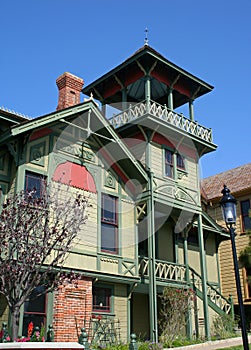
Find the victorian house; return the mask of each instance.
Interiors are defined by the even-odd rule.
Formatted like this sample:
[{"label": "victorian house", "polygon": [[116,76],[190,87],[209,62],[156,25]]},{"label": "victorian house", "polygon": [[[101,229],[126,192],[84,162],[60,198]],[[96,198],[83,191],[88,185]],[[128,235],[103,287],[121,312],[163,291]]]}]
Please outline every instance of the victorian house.
[{"label": "victorian house", "polygon": [[[228,234],[202,209],[198,161],[202,156],[216,149],[211,130],[195,120],[195,106],[199,98],[213,90],[212,86],[171,62],[146,44],[126,60],[93,82],[83,88],[83,80],[67,72],[57,79],[59,94],[57,110],[34,119],[28,119],[0,109],[0,170],[1,202],[8,193],[36,187],[39,191],[42,179],[61,182],[88,195],[91,205],[88,210],[88,222],[79,234],[80,243],[72,249],[65,268],[80,272],[82,277],[77,289],[69,285],[24,306],[19,332],[24,334],[30,319],[36,324],[53,324],[56,340],[67,341],[76,339],[76,327],[84,327],[95,338],[99,333],[98,327],[102,319],[108,333],[126,342],[132,332],[142,337],[158,341],[159,296],[165,286],[192,288],[196,295],[194,308],[189,317],[187,327],[188,334],[206,335],[209,339],[213,319],[216,315],[231,312],[232,305],[227,295],[223,296],[222,291],[218,252],[221,242],[228,239]],[[1,295],[0,319],[8,320],[8,310]],[[187,106],[188,117],[179,112],[183,106]],[[85,95],[84,102],[80,102],[81,91]]]},{"label": "victorian house", "polygon": [[[236,246],[238,259],[241,252],[249,245],[249,241],[251,226],[250,214],[251,188],[251,163],[249,163],[238,167],[215,175],[204,179],[201,182],[204,208],[211,217],[220,225],[224,226],[224,224],[219,203],[222,187],[226,184],[231,191],[231,193],[237,200],[237,206],[236,239]],[[238,301],[236,289],[234,270],[232,255],[232,249],[230,241],[225,241],[220,245],[219,256],[221,272],[221,292],[225,297],[232,296],[236,313],[238,313]],[[251,264],[248,260],[246,263],[239,259],[239,269],[244,306],[247,322],[247,326],[250,327],[251,317],[251,286],[250,282],[251,272]]]}]

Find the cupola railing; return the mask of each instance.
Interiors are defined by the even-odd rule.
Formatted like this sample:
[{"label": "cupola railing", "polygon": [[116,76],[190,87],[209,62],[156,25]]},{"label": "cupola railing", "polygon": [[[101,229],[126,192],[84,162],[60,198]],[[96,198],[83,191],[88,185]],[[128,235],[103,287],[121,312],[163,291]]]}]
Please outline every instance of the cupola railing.
[{"label": "cupola railing", "polygon": [[199,124],[195,121],[191,120],[183,115],[171,110],[165,105],[164,106],[159,104],[154,101],[150,100],[151,101],[143,101],[134,105],[131,104],[128,109],[125,110],[120,113],[115,115],[108,120],[115,129],[116,129],[126,124],[136,120],[141,117],[147,114],[151,115],[160,119],[184,131],[205,141],[212,143],[213,141],[211,128],[207,128]]}]

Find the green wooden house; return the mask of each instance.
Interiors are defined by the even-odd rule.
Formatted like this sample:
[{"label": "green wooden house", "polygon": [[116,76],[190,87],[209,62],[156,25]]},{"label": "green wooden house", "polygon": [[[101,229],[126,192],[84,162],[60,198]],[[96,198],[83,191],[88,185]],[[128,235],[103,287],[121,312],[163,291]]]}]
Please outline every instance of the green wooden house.
[{"label": "green wooden house", "polygon": [[[23,309],[20,332],[24,332],[30,320],[39,325],[43,322],[47,326],[52,323],[55,331],[55,339],[63,341],[76,340],[76,329],[84,326],[94,338],[103,332],[126,341],[132,332],[143,338],[158,340],[159,296],[165,286],[193,288],[196,294],[196,306],[188,319],[187,334],[204,335],[209,338],[213,317],[218,314],[231,313],[231,303],[221,295],[218,249],[220,242],[228,238],[227,234],[202,210],[200,198],[199,160],[203,155],[216,149],[211,130],[199,124],[195,119],[194,105],[199,97],[211,91],[213,87],[169,61],[146,43],[143,47],[118,66],[83,88],[83,80],[69,73],[65,73],[57,79],[59,93],[58,106],[55,112],[33,119],[28,119],[0,109],[0,171],[1,201],[7,193],[35,187],[39,189],[43,177],[49,182],[58,181],[71,186],[73,191],[82,191],[89,197],[88,222],[79,234],[80,242],[72,250],[65,267],[80,272],[83,277],[77,289],[69,285],[26,305]],[[0,318],[7,321],[8,311],[1,296]],[[188,117],[179,112],[184,105],[188,111]],[[84,102],[80,102],[81,90],[85,96]]]}]

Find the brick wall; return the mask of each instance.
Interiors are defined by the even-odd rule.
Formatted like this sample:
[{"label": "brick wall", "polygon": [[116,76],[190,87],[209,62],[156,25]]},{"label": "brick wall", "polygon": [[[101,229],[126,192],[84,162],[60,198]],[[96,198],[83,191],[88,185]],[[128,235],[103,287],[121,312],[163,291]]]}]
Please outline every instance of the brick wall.
[{"label": "brick wall", "polygon": [[[60,287],[58,291],[55,292],[54,307],[54,313],[53,317],[54,321],[53,325],[55,334],[55,341],[67,342],[72,341],[78,341],[77,335],[76,322],[78,327],[78,331],[80,334],[80,329],[85,326],[88,333],[89,321],[91,316],[92,308],[92,280],[89,278],[84,278],[78,282],[78,288],[70,284],[69,285]],[[87,322],[86,324],[85,319]]]}]

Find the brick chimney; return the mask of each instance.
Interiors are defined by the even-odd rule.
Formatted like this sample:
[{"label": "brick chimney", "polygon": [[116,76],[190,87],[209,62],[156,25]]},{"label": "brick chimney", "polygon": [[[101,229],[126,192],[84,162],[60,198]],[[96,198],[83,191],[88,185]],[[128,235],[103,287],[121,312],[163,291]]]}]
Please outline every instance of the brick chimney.
[{"label": "brick chimney", "polygon": [[57,110],[60,110],[80,103],[80,93],[84,84],[84,80],[70,73],[66,72],[65,73],[58,77],[56,81],[57,86],[59,91],[58,102]]}]

